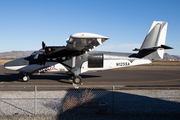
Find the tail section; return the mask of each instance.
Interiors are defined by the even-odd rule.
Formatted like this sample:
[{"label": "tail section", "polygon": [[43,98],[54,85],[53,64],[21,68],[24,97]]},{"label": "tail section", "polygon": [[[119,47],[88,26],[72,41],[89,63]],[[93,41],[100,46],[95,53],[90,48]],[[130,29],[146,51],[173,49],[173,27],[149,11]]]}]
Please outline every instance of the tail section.
[{"label": "tail section", "polygon": [[142,58],[146,58],[152,61],[157,61],[163,59],[164,49],[173,49],[170,47],[165,45],[166,35],[167,31],[167,27],[168,23],[167,22],[155,21],[154,21],[147,35],[146,36],[144,41],[140,49],[135,49],[135,51],[139,51],[139,54],[138,52],[137,57]]}]

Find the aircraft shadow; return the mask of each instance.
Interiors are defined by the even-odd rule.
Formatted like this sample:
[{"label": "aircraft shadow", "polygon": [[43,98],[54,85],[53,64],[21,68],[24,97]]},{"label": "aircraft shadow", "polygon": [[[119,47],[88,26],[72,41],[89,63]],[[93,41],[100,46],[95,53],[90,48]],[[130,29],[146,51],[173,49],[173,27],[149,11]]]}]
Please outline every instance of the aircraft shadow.
[{"label": "aircraft shadow", "polygon": [[[48,73],[42,74],[40,75],[27,73],[27,75],[31,76],[30,77],[30,81],[37,80],[41,81],[48,80],[52,80],[57,81],[63,83],[72,84],[72,82],[68,80],[68,74],[64,73]],[[2,75],[0,75],[0,82],[12,82],[17,81],[22,82],[22,80],[21,80],[23,75],[25,74],[21,73],[23,72],[9,73],[9,72]],[[91,75],[88,75],[82,74],[84,75],[80,75],[83,79],[85,78],[89,78],[100,77],[102,76]]]},{"label": "aircraft shadow", "polygon": [[[91,90],[89,89],[71,89],[67,90],[67,93],[63,100],[58,99],[58,98],[48,103],[42,103],[43,105],[44,106],[48,109],[56,110],[59,115],[56,120],[65,119],[96,119],[107,120],[111,119],[115,120],[124,119],[149,119],[147,120],[158,119],[168,120],[171,119],[179,119],[180,115],[180,103],[161,99],[138,95],[139,94],[134,94],[122,92],[112,91],[108,91],[104,89],[97,89],[95,88]],[[78,102],[81,101],[84,100],[83,102]],[[46,99],[45,97],[44,100]]]},{"label": "aircraft shadow", "polygon": [[19,79],[22,79],[23,74],[21,73],[5,73],[4,75],[0,75],[0,82],[9,82],[18,81],[22,81]]}]

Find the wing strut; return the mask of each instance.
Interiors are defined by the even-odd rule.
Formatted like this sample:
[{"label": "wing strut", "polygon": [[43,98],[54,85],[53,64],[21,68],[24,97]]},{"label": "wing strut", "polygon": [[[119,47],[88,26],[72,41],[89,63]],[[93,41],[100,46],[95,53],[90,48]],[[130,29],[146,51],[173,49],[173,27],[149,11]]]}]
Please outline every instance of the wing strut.
[{"label": "wing strut", "polygon": [[72,59],[72,68],[74,68],[76,64],[76,56],[73,56]]}]

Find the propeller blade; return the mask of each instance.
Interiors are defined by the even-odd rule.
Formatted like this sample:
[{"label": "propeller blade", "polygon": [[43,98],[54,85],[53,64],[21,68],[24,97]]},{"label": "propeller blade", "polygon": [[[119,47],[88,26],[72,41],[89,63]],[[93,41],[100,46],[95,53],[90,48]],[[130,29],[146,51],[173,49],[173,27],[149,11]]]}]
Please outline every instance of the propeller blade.
[{"label": "propeller blade", "polygon": [[43,55],[42,64],[45,65],[46,61],[46,46],[43,40],[42,42],[42,46],[44,53],[43,51]]},{"label": "propeller blade", "polygon": [[42,48],[45,49],[46,47],[45,43],[44,42],[43,40],[42,43]]}]

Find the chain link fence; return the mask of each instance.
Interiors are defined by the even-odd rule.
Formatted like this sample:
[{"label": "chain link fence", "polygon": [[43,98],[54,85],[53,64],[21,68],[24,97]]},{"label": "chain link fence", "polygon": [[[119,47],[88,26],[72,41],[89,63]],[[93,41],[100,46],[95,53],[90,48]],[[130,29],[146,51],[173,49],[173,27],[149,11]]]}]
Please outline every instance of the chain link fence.
[{"label": "chain link fence", "polygon": [[13,85],[0,85],[0,115],[11,115],[18,114],[37,115],[41,114],[45,115],[52,114],[50,115],[75,114],[98,114],[102,115],[121,114],[127,114],[125,115],[134,114],[154,114],[159,113],[173,114],[175,113],[180,114],[180,90],[126,90],[120,89],[124,86],[88,86],[82,85],[84,86],[79,86],[45,85]]}]

